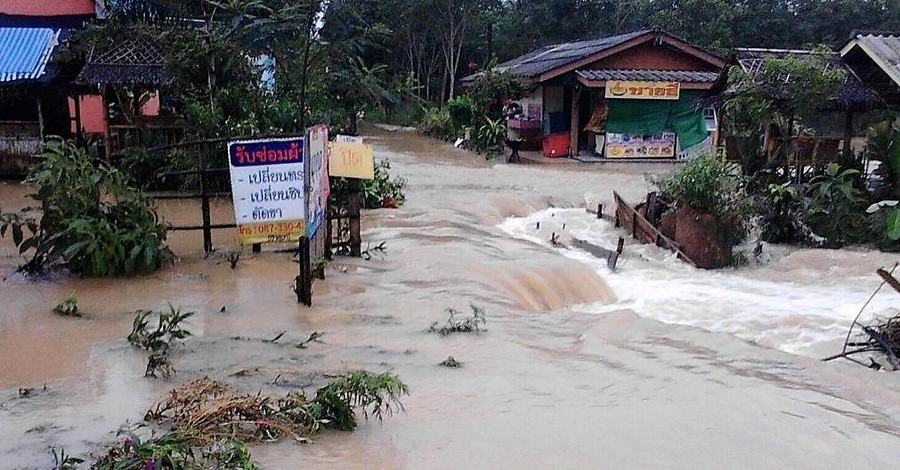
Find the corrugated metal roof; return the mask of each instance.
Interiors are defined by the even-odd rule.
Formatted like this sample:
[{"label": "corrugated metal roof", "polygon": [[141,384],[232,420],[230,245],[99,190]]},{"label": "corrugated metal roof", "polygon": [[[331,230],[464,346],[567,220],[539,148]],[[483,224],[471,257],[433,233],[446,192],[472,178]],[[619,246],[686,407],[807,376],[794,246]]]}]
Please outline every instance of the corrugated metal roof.
[{"label": "corrugated metal roof", "polygon": [[619,69],[602,69],[600,70],[581,70],[577,71],[577,75],[587,80],[604,81],[614,80],[633,81],[669,81],[685,83],[711,83],[715,82],[719,74],[715,72],[685,71],[653,70]]},{"label": "corrugated metal roof", "polygon": [[58,42],[58,31],[46,28],[0,28],[0,83],[36,80],[40,79],[44,74],[53,51]]},{"label": "corrugated metal roof", "polygon": [[842,55],[846,55],[853,46],[857,45],[863,49],[884,71],[887,74],[900,86],[900,33],[889,33],[887,34],[859,34],[849,42],[842,51]]},{"label": "corrugated metal roof", "polygon": [[527,54],[499,65],[497,69],[509,72],[516,75],[527,77],[538,75],[571,63],[583,58],[613,47],[653,31],[651,30],[642,30],[625,34],[590,40],[565,43],[542,47]]}]

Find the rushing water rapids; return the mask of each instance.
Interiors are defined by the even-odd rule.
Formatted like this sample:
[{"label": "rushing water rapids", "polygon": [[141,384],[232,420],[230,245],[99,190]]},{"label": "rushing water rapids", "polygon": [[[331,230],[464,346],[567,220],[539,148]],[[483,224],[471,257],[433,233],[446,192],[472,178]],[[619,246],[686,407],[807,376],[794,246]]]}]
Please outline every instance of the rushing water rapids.
[{"label": "rushing water rapids", "polygon": [[[693,269],[677,259],[672,253],[651,246],[629,245],[624,253],[618,271],[611,274],[605,262],[577,249],[559,248],[560,253],[589,265],[601,275],[617,297],[617,302],[581,307],[597,314],[628,308],[645,317],[668,323],[694,326],[716,332],[724,332],[792,353],[823,357],[841,348],[850,324],[864,303],[882,281],[873,271],[889,258],[849,251],[809,250],[791,253],[781,247],[768,247],[761,257],[762,263],[749,268],[708,271]],[[523,218],[512,218],[500,225],[501,229],[517,237],[547,246],[553,233],[561,237],[574,237],[612,250],[623,233],[607,220],[600,220],[582,210],[547,209]],[[864,319],[873,315],[894,316],[898,302],[897,293],[890,289],[882,289],[866,308]],[[817,269],[828,268],[824,278]]]},{"label": "rushing water rapids", "polygon": [[[409,179],[408,203],[398,210],[368,211],[363,222],[365,241],[386,242],[387,253],[370,261],[338,259],[315,289],[315,308],[299,307],[289,287],[297,267],[286,254],[245,252],[234,271],[221,252],[234,249],[231,231],[216,232],[213,240],[220,252],[204,259],[198,235],[173,234],[170,242],[180,262],[152,276],[123,280],[25,279],[13,272],[19,258],[8,240],[0,240],[0,346],[0,468],[49,468],[51,445],[83,456],[113,438],[111,431],[127,420],[140,420],[144,410],[177,383],[204,376],[228,380],[245,391],[282,393],[315,384],[322,373],[362,368],[394,371],[411,386],[405,412],[379,422],[363,422],[353,434],[326,434],[309,446],[289,442],[252,448],[263,468],[686,468],[893,468],[900,459],[900,376],[841,363],[823,364],[811,357],[833,350],[847,323],[877,284],[874,269],[894,263],[894,256],[877,253],[772,249],[768,264],[713,274],[689,269],[654,248],[629,245],[615,274],[583,253],[547,246],[552,231],[605,244],[615,242],[615,229],[585,213],[583,207],[610,201],[613,188],[635,201],[647,190],[643,172],[670,172],[671,166],[559,165],[544,167],[489,165],[478,157],[409,134],[379,132],[373,139],[379,158],[390,158],[395,172]],[[174,357],[173,383],[143,379],[144,356],[124,343],[135,308],[164,308],[167,302],[199,312],[188,325],[195,334]],[[443,338],[424,332],[450,306],[464,311],[471,302],[487,309],[487,333]],[[167,221],[193,222],[200,212],[189,202],[165,203],[159,208]],[[49,310],[73,290],[86,319],[59,318]],[[28,203],[20,186],[0,183],[0,208],[10,211]],[[315,331],[325,331],[324,341],[302,351],[291,346]],[[213,208],[214,222],[229,222],[231,205],[221,200]],[[436,366],[449,355],[464,363],[457,371]],[[874,303],[878,310],[895,304],[888,293]],[[29,398],[18,398],[18,387],[37,388]],[[263,341],[287,330],[279,345]]]}]

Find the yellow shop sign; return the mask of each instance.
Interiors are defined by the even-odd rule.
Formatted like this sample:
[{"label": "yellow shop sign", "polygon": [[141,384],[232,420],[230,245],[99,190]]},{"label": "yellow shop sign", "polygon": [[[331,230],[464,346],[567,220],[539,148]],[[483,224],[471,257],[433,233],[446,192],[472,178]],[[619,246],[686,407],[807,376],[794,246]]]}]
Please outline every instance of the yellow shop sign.
[{"label": "yellow shop sign", "polygon": [[609,99],[645,99],[668,100],[678,100],[680,96],[680,84],[676,82],[633,81],[623,81],[611,80],[606,82],[605,97]]}]

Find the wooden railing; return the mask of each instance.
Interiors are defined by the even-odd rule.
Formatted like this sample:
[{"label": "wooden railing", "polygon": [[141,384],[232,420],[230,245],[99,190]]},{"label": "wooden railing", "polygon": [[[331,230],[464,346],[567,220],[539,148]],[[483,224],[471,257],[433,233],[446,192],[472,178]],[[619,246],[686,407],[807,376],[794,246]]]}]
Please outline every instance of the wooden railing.
[{"label": "wooden railing", "polygon": [[696,267],[696,263],[686,254],[682,251],[679,245],[673,240],[669,238],[650,222],[637,210],[633,208],[615,191],[614,196],[616,204],[615,226],[623,228],[629,231],[633,238],[643,244],[654,244],[658,246],[672,251],[677,254],[679,258],[691,265]]}]

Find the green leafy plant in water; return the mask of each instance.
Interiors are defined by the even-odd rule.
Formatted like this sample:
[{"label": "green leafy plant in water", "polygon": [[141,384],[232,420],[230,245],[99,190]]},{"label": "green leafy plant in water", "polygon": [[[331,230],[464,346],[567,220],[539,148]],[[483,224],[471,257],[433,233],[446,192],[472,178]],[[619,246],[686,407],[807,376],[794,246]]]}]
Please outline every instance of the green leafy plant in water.
[{"label": "green leafy plant in water", "polygon": [[19,212],[0,215],[0,237],[10,233],[21,254],[30,253],[30,259],[20,269],[29,273],[40,273],[56,267],[63,267],[82,275],[97,277],[146,273],[154,271],[171,258],[171,252],[165,247],[166,228],[160,223],[149,199],[126,184],[124,175],[104,162],[95,161],[88,153],[73,142],[57,139],[47,142],[41,166],[25,181],[37,191],[31,197],[39,202],[39,206],[27,208]]},{"label": "green leafy plant in water", "polygon": [[373,180],[368,180],[363,182],[363,204],[365,208],[394,208],[398,207],[404,203],[406,198],[404,192],[407,181],[401,177],[396,177],[392,178],[390,173],[391,167],[389,160],[384,159],[378,162],[375,166],[375,176]]},{"label": "green leafy plant in water", "polygon": [[381,421],[385,415],[391,416],[395,411],[403,410],[401,397],[408,394],[408,387],[395,376],[389,373],[374,375],[364,371],[357,371],[342,376],[318,390],[312,402],[311,413],[328,428],[351,432],[356,426],[356,409],[361,409],[367,419],[371,416]]},{"label": "green leafy plant in water", "polygon": [[451,368],[458,368],[462,367],[462,363],[457,360],[452,356],[448,356],[448,358],[441,362],[439,365],[444,367]]},{"label": "green leafy plant in water", "polygon": [[855,180],[860,172],[855,169],[843,169],[836,163],[831,163],[826,168],[825,173],[816,177],[811,181],[810,192],[810,206],[806,218],[808,223],[815,233],[826,238],[831,245],[839,246],[845,243],[855,243],[869,238],[869,226],[861,209],[864,202],[863,192],[855,186]]},{"label": "green leafy plant in water", "polygon": [[404,192],[407,182],[406,178],[391,176],[391,166],[388,159],[376,162],[374,170],[374,179],[360,182],[345,178],[332,178],[332,204],[342,205],[346,203],[351,191],[359,191],[362,197],[362,207],[367,209],[390,208],[396,208],[402,205],[407,200]]},{"label": "green leafy plant in water", "polygon": [[483,331],[486,324],[485,310],[473,304],[470,304],[472,315],[460,318],[461,312],[452,308],[447,309],[448,317],[446,321],[442,324],[439,322],[434,322],[430,327],[428,331],[440,334],[442,336],[446,336],[456,333],[474,333],[479,334]]},{"label": "green leafy plant in water", "polygon": [[64,316],[68,316],[81,317],[82,315],[79,311],[77,303],[78,301],[75,293],[71,293],[65,300],[59,304],[53,309],[53,313],[57,315]]},{"label": "green leafy plant in water", "polygon": [[206,442],[201,442],[193,430],[176,430],[143,440],[135,433],[136,429],[126,429],[119,432],[120,441],[92,466],[92,470],[183,470],[216,469],[252,470],[259,468],[252,462],[250,452],[246,444],[236,439],[224,437]]},{"label": "green leafy plant in water", "polygon": [[85,460],[71,456],[66,453],[65,449],[52,449],[52,453],[54,458],[54,466],[52,470],[77,470],[81,468],[81,464]]},{"label": "green leafy plant in water", "polygon": [[[155,312],[148,310],[137,310],[133,325],[132,331],[127,338],[130,344],[150,352],[147,368],[144,374],[148,377],[156,377],[158,372],[164,377],[169,377],[174,371],[168,357],[170,349],[175,341],[185,339],[192,334],[182,326],[183,322],[195,314],[195,312],[183,312],[169,304],[169,312]],[[149,329],[150,319],[154,314],[157,318],[157,325],[155,330]]]},{"label": "green leafy plant in water", "polygon": [[201,379],[183,385],[171,391],[169,397],[147,412],[144,419],[148,422],[166,426],[169,431],[162,435],[141,439],[136,432],[145,425],[127,425],[118,432],[119,441],[90,468],[100,470],[144,470],[255,469],[247,444],[254,442],[273,442],[287,436],[302,442],[326,429],[353,431],[357,422],[357,411],[361,410],[366,418],[383,418],[404,409],[400,399],[408,394],[408,388],[398,377],[390,373],[374,374],[364,371],[354,371],[334,377],[331,382],[317,390],[315,398],[309,400],[303,392],[292,392],[281,398],[240,394],[228,385],[208,379]]},{"label": "green leafy plant in water", "polygon": [[502,153],[504,143],[507,136],[507,129],[505,120],[501,118],[493,119],[486,117],[485,123],[478,127],[473,137],[472,145],[475,151],[491,156]]}]

